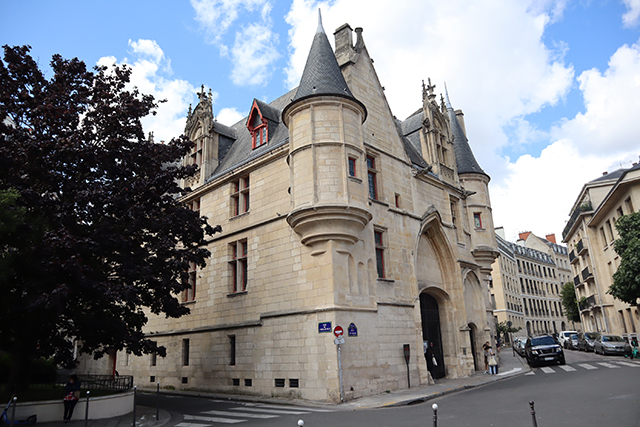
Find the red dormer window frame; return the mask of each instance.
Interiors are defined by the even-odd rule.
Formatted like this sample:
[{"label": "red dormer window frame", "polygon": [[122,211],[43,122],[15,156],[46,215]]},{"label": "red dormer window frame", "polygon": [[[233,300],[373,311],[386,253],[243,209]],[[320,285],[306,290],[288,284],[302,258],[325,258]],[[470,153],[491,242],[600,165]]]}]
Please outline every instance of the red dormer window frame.
[{"label": "red dormer window frame", "polygon": [[[247,122],[247,128],[251,134],[252,142],[252,149],[256,148],[267,143],[269,137],[268,132],[268,123],[266,118],[262,114],[255,100],[254,101]],[[256,114],[260,117],[260,124],[256,126],[252,125],[255,122]]]}]

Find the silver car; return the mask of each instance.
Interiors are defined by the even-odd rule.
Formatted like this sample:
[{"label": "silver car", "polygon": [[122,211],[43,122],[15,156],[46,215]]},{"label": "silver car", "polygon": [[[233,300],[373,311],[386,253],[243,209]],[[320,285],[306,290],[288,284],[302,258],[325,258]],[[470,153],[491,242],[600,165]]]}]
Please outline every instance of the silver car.
[{"label": "silver car", "polygon": [[615,335],[608,335],[604,334],[598,336],[594,341],[594,352],[597,354],[601,354],[605,355],[610,354],[617,354],[624,355],[626,348],[628,345],[621,336]]}]

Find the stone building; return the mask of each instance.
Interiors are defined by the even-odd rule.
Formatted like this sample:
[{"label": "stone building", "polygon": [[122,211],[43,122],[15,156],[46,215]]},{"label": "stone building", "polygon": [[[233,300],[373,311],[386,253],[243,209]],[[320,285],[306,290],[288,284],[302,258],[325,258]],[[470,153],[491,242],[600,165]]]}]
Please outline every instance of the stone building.
[{"label": "stone building", "polygon": [[566,318],[561,302],[560,291],[567,278],[568,257],[566,248],[555,243],[555,235],[549,235],[542,239],[529,232],[520,233],[517,243],[508,242],[504,237],[502,227],[497,227],[496,234],[500,255],[493,264],[492,281],[490,288],[496,322],[511,321],[514,327],[522,327],[522,332],[515,335],[520,336],[544,333],[557,333],[563,330],[572,329],[576,326]]},{"label": "stone building", "polygon": [[[322,401],[338,401],[408,386],[428,383],[432,378],[468,376],[483,368],[482,343],[491,339],[492,313],[487,292],[491,266],[497,254],[488,187],[489,177],[479,166],[468,143],[462,112],[453,110],[430,82],[422,87],[422,105],[406,121],[397,120],[391,112],[359,27],[354,31],[346,24],[335,31],[335,54],[320,22],[298,87],[270,103],[254,99],[248,117],[230,127],[218,123],[212,113],[211,96],[202,91],[198,105],[189,113],[185,133],[196,145],[184,162],[199,165],[198,176],[182,184],[194,190],[183,201],[223,229],[206,244],[212,255],[206,267],[190,270],[191,289],[180,297],[192,313],[177,320],[149,315],[148,336],[167,348],[167,358],[118,356],[115,364],[120,374],[133,374],[138,384],[169,386],[182,389],[297,397]],[[332,332],[338,325],[344,328],[344,344],[340,344],[340,360]],[[405,344],[411,352],[407,366],[404,356]]]},{"label": "stone building", "polygon": [[613,276],[620,263],[620,259],[613,246],[613,242],[618,238],[615,222],[621,216],[635,212],[640,204],[640,165],[635,164],[630,168],[606,173],[584,185],[574,204],[570,218],[563,232],[563,241],[567,243],[570,250],[569,255],[584,331],[606,332],[627,337],[636,336],[640,325],[640,316],[637,305],[632,306],[615,299],[607,292],[613,281]]}]

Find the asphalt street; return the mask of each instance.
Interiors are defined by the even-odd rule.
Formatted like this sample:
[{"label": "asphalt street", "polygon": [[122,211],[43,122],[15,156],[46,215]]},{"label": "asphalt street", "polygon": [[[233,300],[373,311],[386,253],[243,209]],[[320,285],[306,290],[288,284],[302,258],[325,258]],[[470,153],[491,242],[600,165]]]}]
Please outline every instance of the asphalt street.
[{"label": "asphalt street", "polygon": [[[237,424],[248,427],[275,427],[298,426],[298,420],[303,420],[305,426],[385,426],[390,427],[433,426],[433,402],[438,404],[438,427],[533,426],[529,401],[535,401],[537,426],[640,426],[640,362],[612,356],[566,350],[567,365],[561,366],[555,365],[535,368],[527,374],[441,397],[419,404],[392,408],[345,410],[339,406],[268,404],[183,396],[160,396],[160,406],[173,415],[165,427],[212,427],[227,424]],[[156,403],[154,395],[140,395],[139,404],[154,407]]]}]

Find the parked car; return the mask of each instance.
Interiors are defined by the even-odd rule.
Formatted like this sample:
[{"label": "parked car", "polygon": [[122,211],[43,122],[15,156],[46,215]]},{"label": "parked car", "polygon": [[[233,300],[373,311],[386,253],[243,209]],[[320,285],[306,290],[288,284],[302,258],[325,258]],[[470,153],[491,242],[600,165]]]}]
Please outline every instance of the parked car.
[{"label": "parked car", "polygon": [[558,338],[558,342],[563,348],[567,348],[568,344],[568,342],[567,342],[570,338],[572,334],[576,334],[579,332],[575,331],[562,331],[559,336]]},{"label": "parked car", "polygon": [[562,348],[554,339],[551,335],[539,335],[528,338],[525,345],[525,356],[527,361],[530,366],[534,366],[544,362],[555,362],[561,365],[565,365],[565,356]]},{"label": "parked car", "polygon": [[578,335],[576,334],[571,334],[571,335],[568,341],[567,339],[567,343],[566,347],[567,349],[576,350],[578,349]]},{"label": "parked car", "polygon": [[626,347],[629,346],[621,336],[615,335],[602,334],[597,337],[594,342],[594,352],[597,354],[601,354],[605,355],[610,354],[616,354],[625,355]]},{"label": "parked car", "polygon": [[578,334],[578,350],[586,351],[587,352],[594,351],[594,340],[598,337],[599,333],[595,332],[582,332]]},{"label": "parked car", "polygon": [[522,337],[518,337],[514,339],[514,348],[517,353],[522,357],[525,357],[525,350],[526,338]]}]

